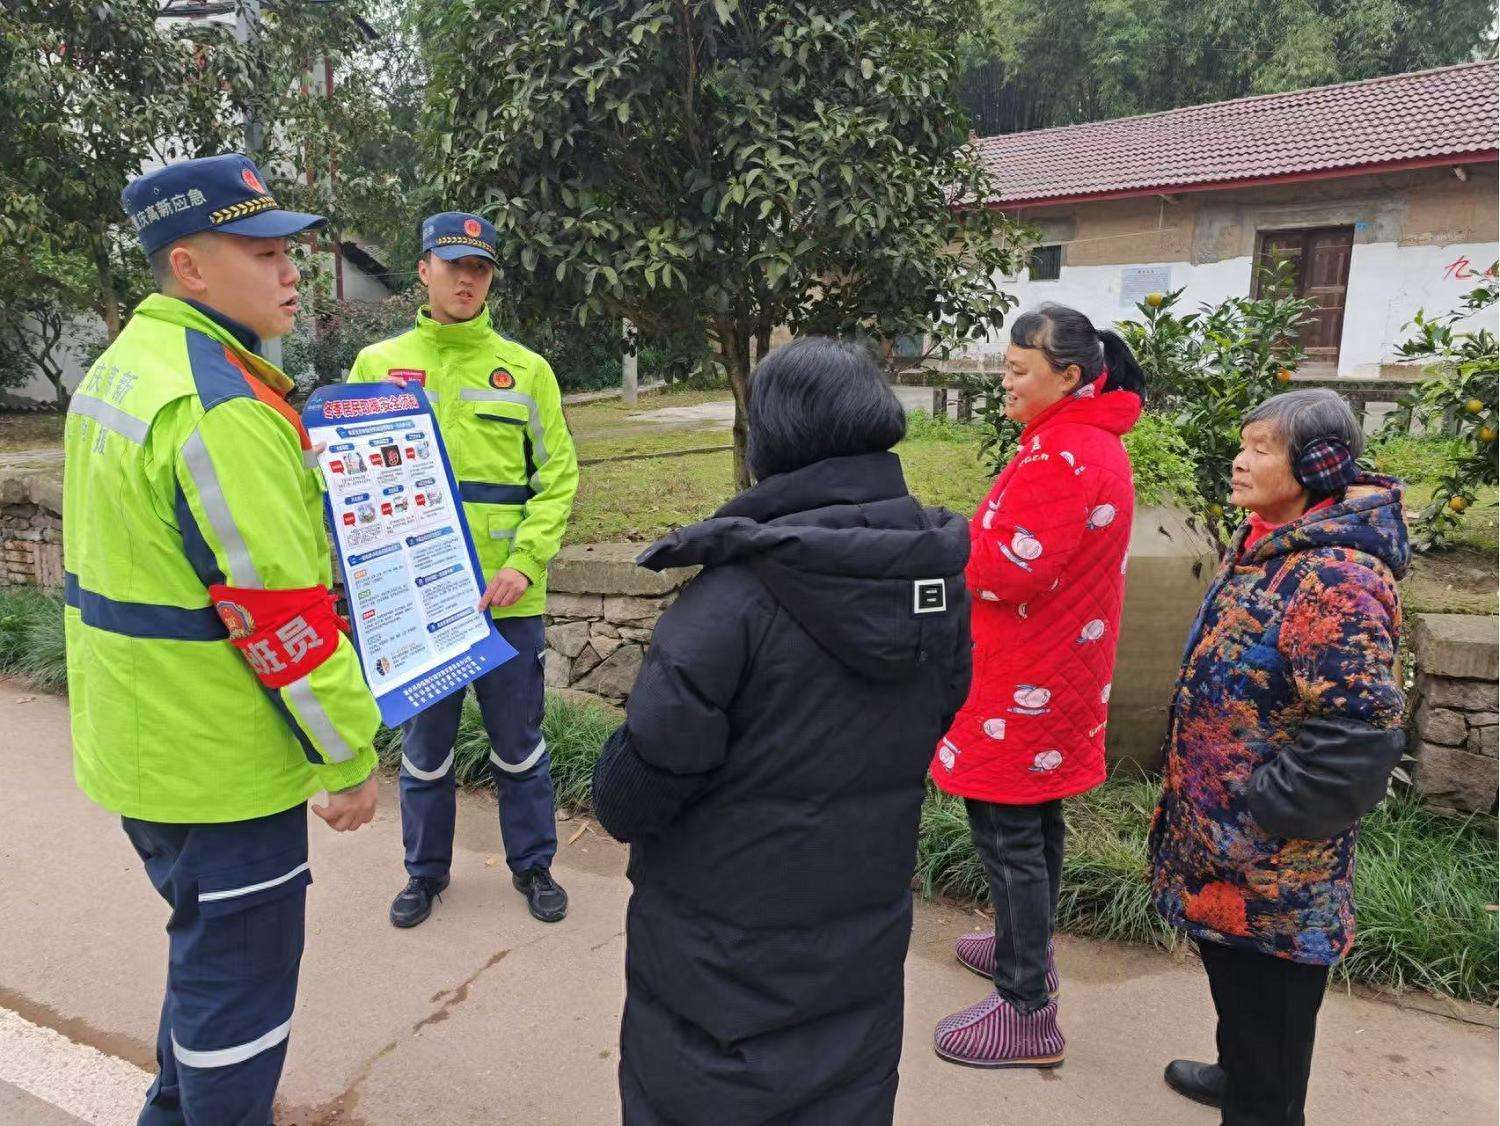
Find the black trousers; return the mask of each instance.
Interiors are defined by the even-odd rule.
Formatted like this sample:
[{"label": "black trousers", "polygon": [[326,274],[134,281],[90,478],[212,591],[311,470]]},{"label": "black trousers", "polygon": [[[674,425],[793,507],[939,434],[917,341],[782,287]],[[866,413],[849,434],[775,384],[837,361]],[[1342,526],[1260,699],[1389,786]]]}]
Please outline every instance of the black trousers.
[{"label": "black trousers", "polygon": [[1197,943],[1207,974],[1218,1018],[1217,1035],[1219,1062],[1227,1073],[1228,1083],[1223,1105],[1222,1126],[1302,1126],[1318,1014],[1326,989],[1329,967],[1302,964],[1257,952],[1206,942]]},{"label": "black trousers", "polygon": [[1036,1011],[1047,1004],[1046,967],[1061,884],[1063,854],[1066,828],[1061,800],[1034,805],[1005,805],[966,799],[966,810],[977,851],[987,875],[995,916],[996,950],[995,989],[1022,1012]]}]

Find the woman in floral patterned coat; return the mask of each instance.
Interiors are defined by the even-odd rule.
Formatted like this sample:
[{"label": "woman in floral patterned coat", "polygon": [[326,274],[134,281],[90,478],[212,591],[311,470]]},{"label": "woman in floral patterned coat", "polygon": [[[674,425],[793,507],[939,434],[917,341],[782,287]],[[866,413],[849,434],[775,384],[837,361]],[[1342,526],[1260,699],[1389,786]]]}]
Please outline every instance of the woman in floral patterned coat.
[{"label": "woman in floral patterned coat", "polygon": [[1301,1126],[1317,1014],[1330,970],[1354,943],[1352,883],[1358,820],[1381,800],[1404,745],[1402,692],[1394,667],[1401,621],[1396,587],[1410,558],[1399,485],[1391,479],[1362,476],[1355,464],[1363,434],[1346,404],[1330,390],[1304,390],[1275,397],[1247,416],[1233,472],[1232,501],[1249,513],[1206,597],[1190,636],[1174,699],[1163,794],[1152,826],[1153,892],[1159,912],[1198,943],[1218,1015],[1218,1063],[1172,1061],[1165,1079],[1179,1093],[1222,1109],[1226,1126]]}]

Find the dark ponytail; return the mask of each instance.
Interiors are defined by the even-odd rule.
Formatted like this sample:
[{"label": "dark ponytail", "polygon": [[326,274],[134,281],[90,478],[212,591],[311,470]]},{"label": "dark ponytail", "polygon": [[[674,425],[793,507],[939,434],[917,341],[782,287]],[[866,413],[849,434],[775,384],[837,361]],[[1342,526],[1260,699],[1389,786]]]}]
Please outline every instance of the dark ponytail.
[{"label": "dark ponytail", "polygon": [[1126,390],[1145,400],[1145,374],[1124,340],[1112,330],[1097,331],[1085,315],[1072,308],[1053,303],[1045,303],[1017,318],[1011,328],[1011,341],[1019,347],[1040,350],[1057,370],[1076,364],[1082,373],[1084,383],[1092,382],[1107,366],[1108,376],[1104,391]]},{"label": "dark ponytail", "polygon": [[1114,330],[1103,330],[1098,333],[1109,375],[1104,389],[1108,391],[1117,389],[1129,391],[1144,401],[1146,394],[1146,381],[1144,372],[1125,341]]}]

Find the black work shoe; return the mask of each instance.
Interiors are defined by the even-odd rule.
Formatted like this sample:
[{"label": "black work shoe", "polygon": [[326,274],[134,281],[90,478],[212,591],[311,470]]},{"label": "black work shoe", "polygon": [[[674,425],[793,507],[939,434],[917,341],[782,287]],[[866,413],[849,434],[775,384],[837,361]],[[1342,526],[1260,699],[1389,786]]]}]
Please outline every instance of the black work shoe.
[{"label": "black work shoe", "polygon": [[547,867],[534,867],[513,876],[513,884],[526,898],[530,912],[537,920],[550,923],[561,921],[567,913],[568,901],[567,893],[553,880]]},{"label": "black work shoe", "polygon": [[396,896],[390,910],[390,922],[398,928],[414,927],[427,919],[431,912],[433,902],[449,884],[449,878],[412,876],[404,890]]},{"label": "black work shoe", "polygon": [[1173,1061],[1166,1067],[1164,1077],[1167,1085],[1180,1094],[1200,1104],[1217,1108],[1221,1106],[1227,1083],[1227,1075],[1220,1065],[1178,1059]]}]

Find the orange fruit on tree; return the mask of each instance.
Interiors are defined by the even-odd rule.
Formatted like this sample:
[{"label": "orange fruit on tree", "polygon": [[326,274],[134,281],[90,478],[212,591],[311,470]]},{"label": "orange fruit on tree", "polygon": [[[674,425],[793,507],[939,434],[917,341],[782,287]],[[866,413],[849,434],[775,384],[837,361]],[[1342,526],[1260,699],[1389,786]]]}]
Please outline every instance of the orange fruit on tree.
[{"label": "orange fruit on tree", "polygon": [[1461,513],[1465,511],[1469,502],[1460,496],[1455,496],[1449,500],[1448,507],[1453,511],[1457,513]]},{"label": "orange fruit on tree", "polygon": [[1292,379],[1292,374],[1290,370],[1282,369],[1276,373],[1276,380],[1280,383],[1284,384],[1289,383]]},{"label": "orange fruit on tree", "polygon": [[1159,292],[1151,292],[1145,298],[1145,304],[1152,308],[1158,308],[1164,303],[1164,295]]},{"label": "orange fruit on tree", "polygon": [[1475,399],[1470,399],[1464,405],[1465,411],[1471,415],[1478,414],[1484,409],[1484,405],[1482,401]]},{"label": "orange fruit on tree", "polygon": [[1480,440],[1486,443],[1495,442],[1497,435],[1496,429],[1488,425],[1481,428],[1479,432]]}]

